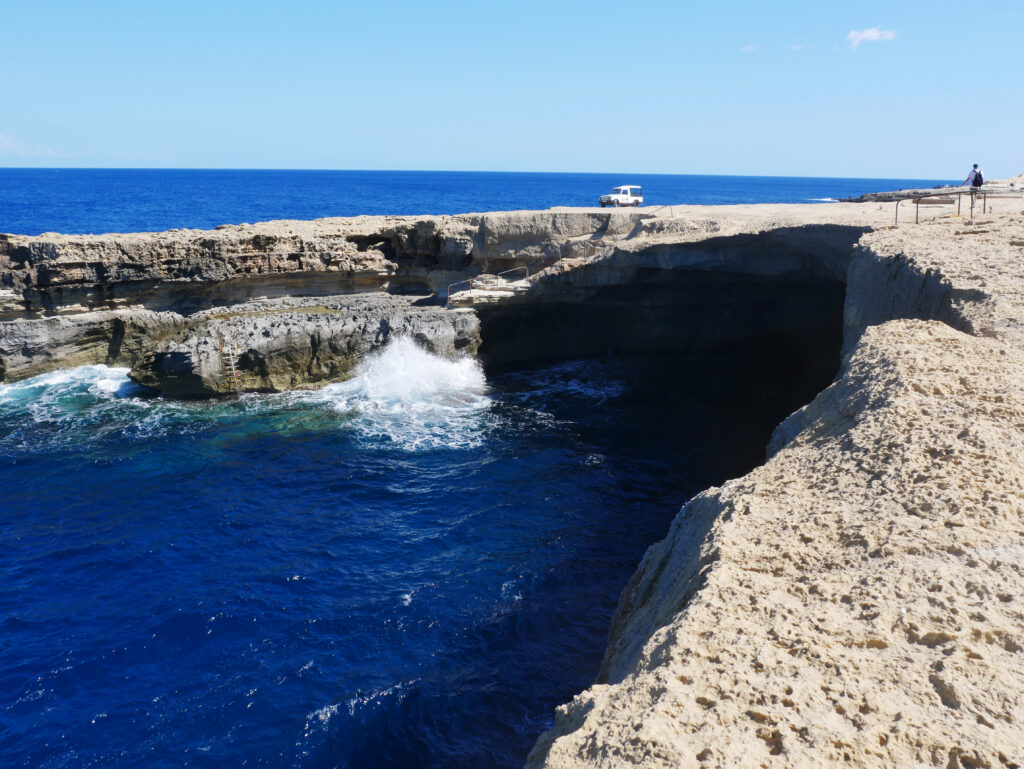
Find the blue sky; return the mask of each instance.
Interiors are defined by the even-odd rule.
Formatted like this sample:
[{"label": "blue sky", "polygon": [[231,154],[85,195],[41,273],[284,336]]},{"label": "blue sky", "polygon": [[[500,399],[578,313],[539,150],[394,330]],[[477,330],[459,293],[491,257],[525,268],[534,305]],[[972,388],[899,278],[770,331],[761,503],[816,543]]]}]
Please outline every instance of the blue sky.
[{"label": "blue sky", "polygon": [[1020,0],[843,2],[557,2],[313,2],[190,2],[75,2],[0,0],[4,44],[0,64],[0,166],[510,170],[957,178],[978,161],[990,179],[1024,172],[1023,4]]}]

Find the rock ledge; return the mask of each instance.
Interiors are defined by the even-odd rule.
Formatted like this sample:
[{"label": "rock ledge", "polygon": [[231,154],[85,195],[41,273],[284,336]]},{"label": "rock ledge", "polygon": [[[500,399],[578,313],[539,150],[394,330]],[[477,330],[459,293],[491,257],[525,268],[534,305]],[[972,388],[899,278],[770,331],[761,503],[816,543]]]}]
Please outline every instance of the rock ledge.
[{"label": "rock ledge", "polygon": [[622,595],[598,683],[558,710],[554,728],[537,740],[527,767],[944,767],[1024,767],[1024,277],[1024,226],[1020,216],[1002,215],[967,224],[953,219],[864,235],[850,268],[846,315],[846,357],[836,382],[777,429],[767,462],[746,476],[701,493],[682,508],[665,539],[651,547]]}]

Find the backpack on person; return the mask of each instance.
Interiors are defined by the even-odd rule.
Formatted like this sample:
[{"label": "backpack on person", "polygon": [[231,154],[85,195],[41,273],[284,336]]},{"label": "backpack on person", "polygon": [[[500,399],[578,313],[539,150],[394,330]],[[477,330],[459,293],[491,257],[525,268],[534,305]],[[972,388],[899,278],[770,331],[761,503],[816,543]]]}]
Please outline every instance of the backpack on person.
[{"label": "backpack on person", "polygon": [[981,171],[977,170],[973,179],[972,184],[973,187],[981,187],[984,182],[983,176]]}]

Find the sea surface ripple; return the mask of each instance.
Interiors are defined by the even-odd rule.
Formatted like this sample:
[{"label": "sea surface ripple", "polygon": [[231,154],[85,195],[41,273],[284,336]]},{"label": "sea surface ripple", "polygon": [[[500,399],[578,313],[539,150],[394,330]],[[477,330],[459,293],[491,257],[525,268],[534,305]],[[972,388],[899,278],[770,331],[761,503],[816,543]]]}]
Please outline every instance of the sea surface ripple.
[{"label": "sea surface ripple", "polygon": [[582,360],[487,376],[474,359],[443,360],[401,340],[366,361],[352,380],[313,391],[196,403],[168,402],[129,382],[126,370],[90,365],[0,386],[0,749],[5,766],[38,769],[212,766],[323,767],[511,767],[520,765],[535,737],[551,724],[553,708],[593,681],[618,594],[645,548],[659,537],[685,497],[756,462],[770,424],[753,429],[732,383],[757,374],[730,360]]},{"label": "sea surface ripple", "polygon": [[287,170],[0,168],[0,232],[35,235],[46,232],[81,233],[160,231],[178,228],[212,229],[218,225],[271,220],[368,215],[420,215],[549,208],[553,206],[595,206],[600,195],[621,184],[642,184],[646,205],[826,202],[883,190],[930,187],[949,182],[941,180],[633,174],[424,171],[315,171]]}]

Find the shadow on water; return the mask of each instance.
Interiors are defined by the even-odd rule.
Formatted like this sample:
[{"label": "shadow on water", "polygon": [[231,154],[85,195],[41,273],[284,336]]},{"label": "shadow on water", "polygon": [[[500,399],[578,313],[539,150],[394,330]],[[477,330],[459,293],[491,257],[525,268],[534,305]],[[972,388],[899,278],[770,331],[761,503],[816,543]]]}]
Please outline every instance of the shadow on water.
[{"label": "shadow on water", "polygon": [[398,345],[365,377],[317,391],[199,405],[147,400],[123,390],[124,372],[89,366],[0,389],[2,519],[6,533],[0,572],[12,590],[1,596],[0,751],[12,766],[73,766],[516,767],[552,719],[553,709],[595,680],[617,598],[646,547],[661,537],[687,497],[761,463],[771,428],[825,386],[838,366],[839,312],[804,336],[767,333],[731,346],[642,357],[592,357],[483,372],[469,362],[443,361]]},{"label": "shadow on water", "polygon": [[340,704],[342,712],[312,756],[309,765],[353,767],[519,767],[537,736],[552,725],[554,708],[593,683],[602,657],[609,623],[620,592],[645,549],[663,535],[682,502],[703,488],[742,474],[763,461],[765,445],[774,426],[793,410],[810,400],[832,377],[838,364],[837,339],[828,354],[808,355],[808,350],[778,339],[771,348],[759,345],[712,354],[664,356],[616,360],[614,369],[630,371],[625,392],[606,420],[562,413],[575,422],[579,442],[599,451],[617,491],[575,520],[587,529],[575,545],[547,563],[544,571],[515,586],[522,596],[503,611],[464,628],[455,642],[424,664],[416,680]]}]

